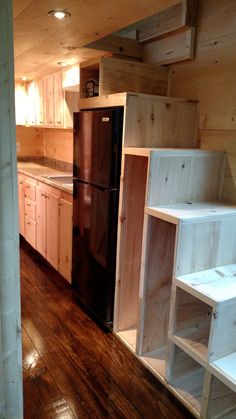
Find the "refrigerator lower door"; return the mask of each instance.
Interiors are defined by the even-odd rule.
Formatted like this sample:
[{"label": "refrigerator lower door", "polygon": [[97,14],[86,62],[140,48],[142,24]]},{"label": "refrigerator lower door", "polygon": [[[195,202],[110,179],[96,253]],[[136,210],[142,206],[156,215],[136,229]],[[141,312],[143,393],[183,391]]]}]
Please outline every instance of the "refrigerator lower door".
[{"label": "refrigerator lower door", "polygon": [[77,228],[74,232],[73,243],[73,285],[78,294],[79,301],[85,306],[90,313],[105,323],[112,322],[113,310],[115,271],[116,243],[117,209],[117,191],[103,190],[82,182],[76,182],[74,186],[74,218],[77,217]]}]

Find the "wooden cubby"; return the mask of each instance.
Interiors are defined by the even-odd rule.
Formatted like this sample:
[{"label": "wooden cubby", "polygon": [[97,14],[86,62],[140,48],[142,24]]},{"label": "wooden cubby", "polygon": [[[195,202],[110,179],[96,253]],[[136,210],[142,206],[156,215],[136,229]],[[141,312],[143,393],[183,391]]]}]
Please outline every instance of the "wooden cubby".
[{"label": "wooden cubby", "polygon": [[139,293],[139,284],[141,261],[141,254],[145,200],[147,172],[148,168],[148,158],[144,156],[140,156],[126,155],[123,161],[121,184],[123,198],[119,213],[119,234],[125,238],[120,245],[119,250],[120,254],[119,258],[125,261],[121,265],[117,264],[116,287],[116,304],[117,314],[114,324],[114,329],[130,346],[135,352],[136,348],[136,340],[138,317]]},{"label": "wooden cubby", "polygon": [[99,96],[107,95],[121,92],[130,91],[138,93],[142,93],[166,96],[168,87],[168,69],[157,65],[149,64],[136,61],[132,61],[111,57],[113,56],[102,56],[80,64],[80,98],[86,98],[86,83],[93,78],[99,81]]},{"label": "wooden cubby", "polygon": [[171,350],[171,369],[168,375],[167,379],[172,388],[180,395],[182,401],[187,407],[191,407],[192,412],[195,416],[199,417],[203,400],[203,392],[205,372],[204,368],[194,360],[185,352],[177,346],[175,344]]},{"label": "wooden cubby", "polygon": [[206,363],[208,359],[208,348],[211,324],[213,312],[213,308],[204,302],[193,296],[180,288],[177,287],[175,298],[175,312],[173,330],[173,334],[169,336],[171,340],[198,360]]},{"label": "wooden cubby", "polygon": [[165,372],[166,352],[168,333],[168,323],[169,319],[171,291],[175,244],[176,228],[173,224],[163,221],[151,216],[145,215],[145,222],[143,242],[146,244],[143,253],[142,268],[141,272],[139,320],[137,339],[137,353],[142,356],[144,361],[150,365],[150,367],[163,376]]},{"label": "wooden cubby", "polygon": [[204,397],[201,414],[203,418],[212,419],[235,419],[236,415],[236,393],[223,383],[219,380],[213,375],[206,371],[205,377],[204,388]]}]

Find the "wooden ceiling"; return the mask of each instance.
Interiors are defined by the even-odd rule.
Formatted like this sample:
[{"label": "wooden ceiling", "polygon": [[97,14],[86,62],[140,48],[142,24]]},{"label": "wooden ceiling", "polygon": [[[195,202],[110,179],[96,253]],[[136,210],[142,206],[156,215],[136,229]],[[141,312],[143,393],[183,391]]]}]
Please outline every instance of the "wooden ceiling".
[{"label": "wooden ceiling", "polygon": [[[33,79],[57,70],[60,68],[57,63],[60,61],[65,61],[71,64],[78,62],[82,62],[94,57],[105,54],[104,52],[82,47],[101,38],[173,5],[181,0],[82,0],[13,0],[14,14],[14,37],[15,59],[15,74],[17,79],[24,76]],[[71,17],[60,21],[48,16],[48,11],[56,9],[64,9],[71,13]]]}]

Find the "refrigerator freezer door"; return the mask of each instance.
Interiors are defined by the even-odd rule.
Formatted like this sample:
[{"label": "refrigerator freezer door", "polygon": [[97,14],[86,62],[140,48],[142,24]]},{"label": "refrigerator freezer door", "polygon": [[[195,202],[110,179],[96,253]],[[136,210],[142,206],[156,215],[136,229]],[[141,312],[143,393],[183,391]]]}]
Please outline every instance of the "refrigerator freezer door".
[{"label": "refrigerator freezer door", "polygon": [[83,182],[87,182],[104,188],[113,187],[117,185],[120,172],[120,155],[122,136],[122,125],[123,111],[121,108],[108,109],[87,111],[82,111],[78,114],[75,114],[74,141],[74,176]]},{"label": "refrigerator freezer door", "polygon": [[112,320],[114,283],[114,273],[116,246],[115,245],[114,232],[116,235],[116,200],[119,192],[102,189],[80,182],[76,182],[74,189],[74,211],[76,211],[78,220],[78,228],[73,238],[73,286],[77,291],[80,302],[94,315],[104,322],[109,322]]}]

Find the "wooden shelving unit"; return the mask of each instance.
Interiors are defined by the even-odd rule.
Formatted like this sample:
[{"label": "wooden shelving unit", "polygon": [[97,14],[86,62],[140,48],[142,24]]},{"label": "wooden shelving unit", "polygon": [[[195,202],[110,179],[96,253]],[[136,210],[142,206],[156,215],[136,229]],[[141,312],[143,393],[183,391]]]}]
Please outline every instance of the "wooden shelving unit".
[{"label": "wooden shelving unit", "polygon": [[[236,316],[233,293],[235,292],[236,265],[236,206],[222,201],[222,189],[226,159],[224,152],[200,150],[196,149],[198,105],[195,101],[136,93],[118,93],[88,99],[82,98],[79,103],[80,109],[92,109],[115,106],[124,106],[123,142],[118,229],[115,304],[114,317],[114,332],[127,346],[198,419],[221,418],[233,419],[235,411],[235,370],[228,368],[230,362],[235,362],[236,338],[234,320]],[[218,301],[215,286],[217,277],[225,278],[223,301]],[[224,402],[220,406],[218,390],[225,396]],[[219,416],[214,401],[219,409]]]},{"label": "wooden shelving unit", "polygon": [[148,94],[161,95],[167,96],[168,78],[168,72],[167,68],[141,62],[125,60],[110,56],[103,56],[85,62],[80,64],[80,98],[87,98],[86,83],[91,80],[99,80],[99,96],[110,95],[110,94],[124,92],[128,90],[139,93],[140,92]]},{"label": "wooden shelving unit", "polygon": [[[115,310],[115,332],[136,355],[181,401],[197,418],[234,418],[236,406],[235,372],[232,364],[236,365],[235,344],[236,340],[235,309],[236,293],[236,206],[222,201],[222,183],[225,167],[225,153],[211,151],[141,147],[138,139],[137,145],[128,143],[123,150],[122,181],[118,240],[116,301]],[[143,248],[135,252],[137,231]],[[224,403],[220,407],[218,391],[225,395]],[[135,320],[130,324],[129,320],[135,312]],[[219,408],[219,417],[216,412],[214,400]],[[134,252],[127,252],[127,244]],[[143,171],[138,171],[142,161]],[[227,328],[222,326],[227,323]]]}]

